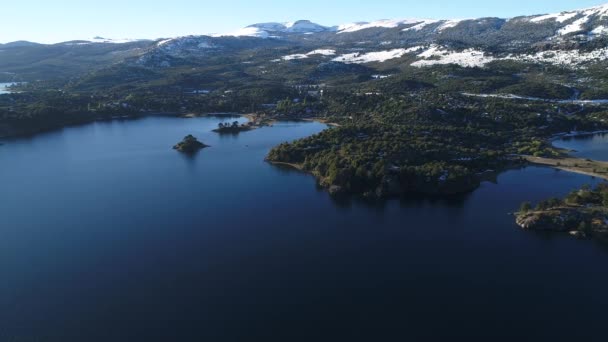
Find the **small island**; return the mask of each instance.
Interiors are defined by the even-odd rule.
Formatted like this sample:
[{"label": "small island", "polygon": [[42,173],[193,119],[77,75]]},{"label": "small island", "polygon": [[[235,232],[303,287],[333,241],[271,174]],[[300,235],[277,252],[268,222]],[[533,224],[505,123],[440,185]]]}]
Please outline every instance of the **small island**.
[{"label": "small island", "polygon": [[565,232],[577,238],[596,238],[608,241],[608,183],[601,183],[594,189],[589,186],[585,186],[578,190],[572,192],[563,199],[554,198],[542,201],[533,208],[529,201],[522,204],[520,210],[516,214],[516,223],[525,230]]},{"label": "small island", "polygon": [[200,142],[192,135],[188,135],[179,143],[172,148],[180,152],[189,153],[194,153],[200,150],[201,149],[209,147],[209,146],[204,144]]},{"label": "small island", "polygon": [[219,123],[217,129],[213,130],[214,132],[222,134],[237,134],[241,132],[248,131],[253,129],[253,125],[251,123],[245,124],[239,124],[238,120],[231,123],[233,124],[227,123]]}]

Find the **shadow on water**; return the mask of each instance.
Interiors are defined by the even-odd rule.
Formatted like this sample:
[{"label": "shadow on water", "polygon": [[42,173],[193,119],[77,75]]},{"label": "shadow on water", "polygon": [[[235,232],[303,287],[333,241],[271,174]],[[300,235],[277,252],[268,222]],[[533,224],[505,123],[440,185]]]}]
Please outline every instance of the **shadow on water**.
[{"label": "shadow on water", "polygon": [[[358,195],[346,194],[332,195],[330,198],[333,204],[340,209],[351,209],[358,205],[362,205],[368,208],[376,209],[380,211],[384,210],[388,203],[397,200],[402,208],[417,207],[421,207],[426,204],[457,208],[462,208],[475,190],[470,192],[458,194],[447,195],[417,194],[408,193],[400,196],[394,196],[386,198],[368,197]],[[291,174],[293,173],[307,175],[314,178],[311,174],[288,165],[276,164],[271,164],[275,169],[282,174]],[[327,189],[321,185],[315,179],[315,187],[318,192],[328,193]],[[498,184],[498,174],[487,182],[494,184]]]},{"label": "shadow on water", "polygon": [[201,162],[201,158],[205,158],[205,152],[210,146],[209,147],[195,151],[191,152],[181,152],[175,151],[175,153],[179,153],[187,166],[188,170],[191,174],[195,174],[199,169],[198,167]]},{"label": "shadow on water", "polygon": [[[538,201],[553,196],[563,196],[589,180],[583,176],[536,167],[508,171],[498,176],[498,185],[485,183],[473,193],[446,197],[411,195],[392,200],[373,200],[351,197],[331,198],[311,177],[291,168],[262,164],[263,156],[277,143],[316,133],[321,125],[305,124],[286,130],[284,126],[228,137],[206,136],[215,148],[178,156],[166,150],[183,134],[217,126],[218,119],[198,118],[190,120],[151,118],[118,125],[97,123],[88,129],[68,129],[56,135],[41,136],[35,145],[23,140],[1,147],[0,237],[0,303],[19,309],[0,313],[0,336],[19,341],[126,341],[121,332],[142,341],[170,340],[199,341],[270,339],[251,335],[252,328],[267,327],[272,337],[286,331],[285,341],[306,330],[324,331],[330,325],[344,341],[343,331],[369,332],[369,340],[408,340],[408,335],[390,339],[377,335],[392,329],[428,336],[441,324],[445,333],[459,336],[471,331],[487,337],[504,332],[523,336],[560,327],[556,335],[580,339],[581,329],[593,336],[604,336],[608,278],[606,244],[575,240],[566,234],[540,234],[518,230],[513,217],[505,215],[525,200]],[[242,336],[220,339],[229,332]],[[515,319],[514,327],[506,326]]]},{"label": "shadow on water", "polygon": [[[524,233],[532,235],[539,240],[546,242],[554,242],[562,240],[572,240],[577,238],[572,237],[568,232],[540,231],[524,231]],[[596,236],[591,238],[582,239],[578,239],[579,242],[589,244],[595,246],[605,253],[608,253],[608,239]]]},{"label": "shadow on water", "polygon": [[[358,196],[345,194],[340,195],[330,196],[332,202],[336,207],[344,209],[351,209],[357,206],[364,206],[368,208],[379,210],[383,210],[391,203],[397,201],[402,208],[422,207],[426,205],[439,206],[457,208],[463,208],[471,194],[470,192],[465,194],[458,194],[446,196],[423,194],[407,194],[399,196],[384,198]],[[324,192],[328,191],[317,183],[316,187],[317,191]]]}]

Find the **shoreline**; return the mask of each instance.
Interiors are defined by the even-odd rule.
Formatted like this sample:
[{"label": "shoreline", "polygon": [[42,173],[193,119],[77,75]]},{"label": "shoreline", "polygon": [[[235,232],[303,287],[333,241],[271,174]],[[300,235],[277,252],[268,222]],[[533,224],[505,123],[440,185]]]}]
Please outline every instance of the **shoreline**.
[{"label": "shoreline", "polygon": [[307,119],[302,119],[300,120],[312,122],[317,122],[325,124],[331,127],[341,127],[341,125],[337,123],[333,122],[331,122],[327,119],[323,118],[305,118]]},{"label": "shoreline", "polygon": [[267,160],[265,161],[274,166],[280,166],[287,167],[303,172],[313,175],[313,174],[309,172],[304,170],[303,166],[300,164],[291,163],[283,162],[278,162]]},{"label": "shoreline", "polygon": [[550,139],[549,137],[549,142],[551,143],[555,141],[565,139],[569,139],[583,137],[587,137],[600,134],[608,134],[608,130],[600,130],[596,131],[585,131],[581,132],[565,133],[560,133],[552,135]]},{"label": "shoreline", "polygon": [[331,122],[324,118],[307,118],[303,119],[293,118],[277,118],[275,117],[263,118],[258,123],[259,118],[257,114],[253,113],[187,113],[175,111],[157,112],[152,111],[150,112],[139,112],[134,114],[124,115],[117,115],[106,117],[102,116],[94,117],[81,121],[69,122],[59,126],[37,128],[33,129],[25,129],[17,128],[8,124],[0,124],[0,128],[3,128],[4,132],[0,132],[0,139],[11,139],[23,137],[31,137],[40,134],[60,130],[65,128],[89,124],[96,122],[138,119],[148,117],[170,117],[190,119],[190,118],[209,117],[244,117],[248,119],[248,124],[251,123],[251,129],[255,129],[266,126],[270,126],[279,121],[299,121],[318,122],[326,124],[331,127],[340,127],[341,125]]},{"label": "shoreline", "polygon": [[594,177],[606,180],[608,180],[608,162],[597,161],[589,159],[579,158],[570,156],[561,158],[550,158],[527,156],[521,156],[531,164],[534,165],[549,167],[560,170]]},{"label": "shoreline", "polygon": [[577,157],[569,154],[576,151],[555,147],[553,143],[558,140],[567,139],[573,139],[581,137],[586,137],[598,135],[608,134],[608,130],[598,130],[595,131],[567,132],[555,134],[548,138],[547,141],[551,146],[564,154],[564,156],[555,158],[537,157],[526,155],[521,156],[530,164],[545,167],[550,167],[559,170],[599,178],[604,180],[608,180],[608,162],[594,160],[587,158]]}]

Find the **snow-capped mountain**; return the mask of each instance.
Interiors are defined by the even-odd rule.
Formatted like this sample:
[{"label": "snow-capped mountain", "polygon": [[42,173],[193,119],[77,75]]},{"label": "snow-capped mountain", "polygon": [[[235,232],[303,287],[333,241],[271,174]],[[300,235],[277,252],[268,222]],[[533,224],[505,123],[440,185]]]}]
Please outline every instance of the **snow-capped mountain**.
[{"label": "snow-capped mountain", "polygon": [[[164,68],[206,63],[207,59],[238,56],[248,63],[328,63],[348,65],[382,63],[401,63],[416,67],[430,67],[438,65],[458,65],[464,67],[485,67],[494,62],[513,61],[524,63],[547,64],[576,68],[584,68],[595,63],[608,61],[608,4],[600,6],[550,14],[543,14],[510,18],[444,19],[411,19],[382,20],[326,26],[307,20],[288,22],[271,22],[254,24],[230,33],[215,35],[195,35],[150,41],[127,39],[119,40],[102,38],[51,45],[57,49],[57,56],[74,56],[74,63],[80,63],[79,54],[84,49],[90,48],[95,60],[130,63],[139,67]],[[43,53],[42,44],[39,50],[20,51],[37,44],[8,43],[2,47],[16,53]],[[14,61],[27,60],[4,52],[0,60]],[[67,53],[66,49],[77,49],[77,52]]]},{"label": "snow-capped mountain", "polygon": [[500,29],[504,26],[510,29],[514,26],[529,24],[528,29],[543,29],[548,25],[553,30],[551,37],[565,36],[575,34],[585,34],[589,36],[608,35],[608,4],[589,8],[552,14],[527,16],[507,19],[493,18],[467,19],[418,19],[414,18],[406,19],[387,19],[368,22],[358,22],[338,25],[330,27],[316,24],[308,20],[302,20],[290,23],[264,23],[254,24],[237,31],[217,36],[246,36],[264,38],[277,37],[282,34],[297,33],[311,34],[322,32],[334,32],[338,34],[360,33],[361,31],[382,29],[389,30],[399,29],[403,32],[417,33],[426,29],[437,35],[461,25],[483,25],[491,19],[497,23],[495,29]]},{"label": "snow-capped mountain", "polygon": [[407,25],[416,25],[414,26],[422,25],[431,24],[439,21],[438,20],[426,19],[401,19],[399,20],[381,20],[370,22],[361,22],[339,25],[337,31],[339,33],[350,33],[373,28],[396,28],[400,26]]},{"label": "snow-capped mountain", "polygon": [[[495,61],[516,61],[528,63],[542,63],[573,67],[581,67],[608,59],[608,4],[606,5],[559,13],[518,17],[506,19],[497,18],[459,19],[405,19],[350,23],[331,27],[320,25],[307,20],[284,23],[274,22],[254,24],[232,33],[208,37],[204,36],[186,37],[160,41],[153,50],[154,60],[163,60],[163,55],[173,58],[204,56],[225,51],[223,47],[229,46],[237,50],[251,39],[269,42],[274,40],[282,49],[301,45],[303,50],[295,50],[272,59],[276,64],[308,59],[330,61],[335,63],[354,64],[382,63],[405,58],[411,66],[419,67],[452,64],[464,67],[484,67]],[[143,61],[151,60],[144,56]],[[165,66],[172,63],[162,62]]]},{"label": "snow-capped mountain", "polygon": [[566,35],[576,33],[581,33],[602,34],[606,29],[605,24],[608,24],[608,4],[575,11],[570,11],[534,17],[529,21],[536,23],[541,23],[549,21],[564,24],[557,32],[558,35]]},{"label": "snow-capped mountain", "polygon": [[314,23],[308,20],[299,20],[294,22],[278,23],[273,22],[269,23],[262,23],[254,24],[231,33],[215,35],[216,37],[227,36],[233,36],[237,37],[241,36],[265,38],[274,37],[284,34],[310,34],[322,32],[328,32],[335,31],[335,28],[329,27]]}]

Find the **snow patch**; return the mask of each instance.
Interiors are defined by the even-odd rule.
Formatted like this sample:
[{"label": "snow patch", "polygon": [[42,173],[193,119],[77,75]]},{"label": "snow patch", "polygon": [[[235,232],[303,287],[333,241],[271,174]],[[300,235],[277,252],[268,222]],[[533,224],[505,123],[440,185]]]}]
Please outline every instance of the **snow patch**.
[{"label": "snow patch", "polygon": [[587,63],[608,60],[608,47],[588,52],[581,52],[578,50],[555,50],[539,52],[535,54],[513,54],[500,57],[489,55],[482,51],[473,49],[469,49],[459,52],[453,51],[438,45],[431,45],[428,49],[418,55],[421,60],[415,62],[410,65],[417,67],[426,67],[436,65],[440,65],[453,64],[465,67],[482,67],[493,61],[500,61],[509,60],[534,63],[545,63],[570,67],[583,67]]},{"label": "snow patch", "polygon": [[403,32],[412,31],[418,31],[422,30],[424,27],[434,24],[440,21],[437,20],[428,19],[416,25],[406,28],[402,30]]},{"label": "snow patch", "polygon": [[344,24],[337,27],[338,33],[350,33],[362,30],[373,28],[394,28],[398,27],[402,25],[415,24],[419,24],[426,21],[425,19],[406,19],[390,20],[386,19],[370,22],[361,22]]},{"label": "snow patch", "polygon": [[583,25],[588,22],[589,18],[588,16],[584,16],[586,17],[581,18],[566,26],[559,30],[558,31],[558,35],[566,35],[572,33],[578,32],[584,30],[584,29]]},{"label": "snow patch", "polygon": [[327,31],[329,28],[312,22],[308,20],[300,20],[295,22],[285,23],[286,28],[283,32],[294,33],[311,33]]},{"label": "snow patch", "polygon": [[529,21],[537,23],[549,20],[554,19],[558,22],[562,23],[569,20],[573,18],[579,14],[578,12],[561,12],[563,13],[555,14],[549,14],[533,18]]},{"label": "snow patch", "polygon": [[510,55],[503,59],[507,60],[514,60],[527,62],[544,63],[567,66],[579,66],[591,62],[603,61],[608,59],[608,48],[603,48],[588,52],[581,52],[577,50],[572,50],[568,51],[564,50],[559,50],[539,52],[531,55]]},{"label": "snow patch", "polygon": [[157,46],[162,46],[167,44],[174,40],[174,38],[169,38],[171,39],[166,39],[162,40],[157,43]]},{"label": "snow patch", "polygon": [[333,59],[333,61],[338,62],[349,64],[361,64],[373,62],[384,62],[388,60],[400,58],[408,53],[412,53],[418,51],[423,48],[419,46],[406,49],[395,49],[386,51],[372,52],[367,53],[363,54],[359,53],[355,53],[345,54],[340,56]]},{"label": "snow patch", "polygon": [[212,35],[218,37],[226,36],[243,37],[271,38],[275,36],[271,34],[284,33],[288,33],[309,34],[328,31],[332,31],[333,29],[312,22],[308,20],[293,21],[295,22],[282,23],[274,22],[254,24],[231,33]]},{"label": "snow patch", "polygon": [[305,59],[309,57],[310,56],[317,55],[328,56],[332,56],[336,54],[336,50],[326,49],[317,49],[319,50],[314,50],[305,54],[295,54],[284,56],[281,59],[273,61],[277,61],[283,60],[287,61],[292,60]]},{"label": "snow patch", "polygon": [[250,37],[265,38],[269,38],[270,34],[266,31],[258,27],[252,26],[244,28],[243,28],[234,32],[230,33],[215,35],[213,36],[216,37]]},{"label": "snow patch", "polygon": [[558,30],[556,35],[561,36],[570,34],[585,30],[585,24],[589,23],[590,20],[595,17],[602,18],[608,16],[608,4],[606,5],[598,6],[576,11],[571,11],[554,14],[549,14],[533,18],[529,21],[536,23],[544,22],[550,20],[554,20],[559,23],[564,23],[574,19],[580,17],[574,21]]},{"label": "snow patch", "polygon": [[318,50],[314,50],[306,54],[309,55],[318,55],[331,56],[336,54],[336,51],[331,49],[316,49]]},{"label": "snow patch", "polygon": [[447,29],[456,27],[459,24],[466,19],[453,19],[455,20],[450,20],[444,21],[442,25],[441,25],[437,28],[437,32],[441,32]]},{"label": "snow patch", "polygon": [[125,38],[119,39],[105,38],[98,36],[88,40],[86,40],[86,43],[82,43],[78,45],[83,45],[89,43],[96,43],[115,44],[120,44],[136,42],[143,41],[147,41],[144,39],[135,39]]},{"label": "snow patch", "polygon": [[485,52],[473,49],[469,49],[459,52],[447,50],[437,45],[433,45],[428,49],[417,56],[424,59],[413,63],[410,65],[417,67],[423,67],[437,65],[455,64],[464,67],[482,67],[496,59],[490,56],[486,56]]},{"label": "snow patch", "polygon": [[608,28],[600,25],[591,31],[590,32],[591,35],[608,35]]}]

